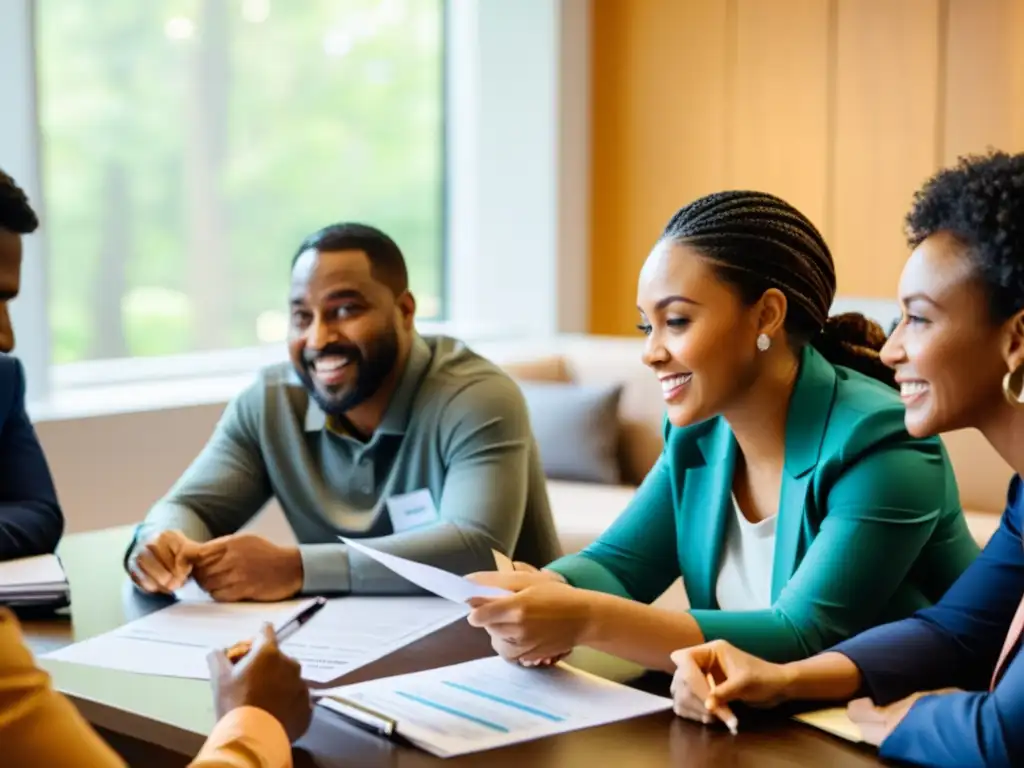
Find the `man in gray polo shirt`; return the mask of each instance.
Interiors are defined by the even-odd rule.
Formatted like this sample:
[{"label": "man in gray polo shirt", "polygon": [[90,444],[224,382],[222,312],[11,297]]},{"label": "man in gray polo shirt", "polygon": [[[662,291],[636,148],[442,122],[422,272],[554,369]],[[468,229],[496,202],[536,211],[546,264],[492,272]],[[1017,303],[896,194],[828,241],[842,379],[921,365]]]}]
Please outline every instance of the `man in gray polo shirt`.
[{"label": "man in gray polo shirt", "polygon": [[[303,242],[293,259],[290,295],[289,362],[269,367],[229,405],[207,446],[165,497],[150,510],[126,556],[126,567],[138,587],[151,592],[172,592],[191,576],[217,600],[280,600],[299,593],[412,594],[418,590],[371,559],[340,544],[338,536],[366,538],[369,546],[462,574],[494,567],[492,548],[540,567],[560,555],[541,466],[524,399],[516,384],[496,366],[449,337],[422,338],[414,328],[415,301],[409,290],[405,261],[397,245],[383,232],[360,224],[339,224],[317,231]],[[273,495],[277,499],[297,538],[298,546],[283,546],[240,530]]]}]

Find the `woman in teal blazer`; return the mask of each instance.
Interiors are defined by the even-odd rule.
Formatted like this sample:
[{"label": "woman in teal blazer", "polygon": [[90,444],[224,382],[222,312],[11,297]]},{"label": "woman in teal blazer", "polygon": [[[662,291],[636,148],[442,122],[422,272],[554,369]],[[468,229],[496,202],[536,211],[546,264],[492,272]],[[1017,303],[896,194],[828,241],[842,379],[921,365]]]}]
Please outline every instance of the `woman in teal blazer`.
[{"label": "woman in teal blazer", "polygon": [[981,554],[937,604],[908,618],[871,629],[815,657],[783,665],[767,663],[720,641],[675,653],[674,709],[679,715],[702,721],[736,721],[727,702],[738,701],[756,705],[802,700],[850,702],[846,713],[859,727],[862,740],[880,747],[879,757],[908,764],[945,768],[1024,766],[1024,647],[1021,621],[1024,617],[1024,373],[1024,154],[990,153],[961,157],[955,166],[941,169],[916,192],[905,225],[912,251],[899,282],[902,316],[881,354],[894,369],[904,397],[907,431],[918,436],[969,428],[977,429],[1013,471],[1002,521]]},{"label": "woman in teal blazer", "polygon": [[[719,638],[773,662],[805,658],[868,627],[906,616],[937,601],[979,552],[960,510],[957,485],[939,438],[913,439],[904,428],[903,408],[890,371],[877,358],[885,337],[882,330],[859,315],[827,316],[836,291],[833,261],[821,235],[804,216],[780,199],[756,192],[726,192],[702,198],[676,213],[641,271],[638,293],[641,327],[648,337],[643,359],[661,381],[667,409],[664,452],[621,517],[590,547],[538,570],[520,563],[515,573],[481,573],[471,578],[514,591],[512,596],[474,600],[470,623],[487,629],[499,654],[528,665],[548,662],[583,644],[657,669],[674,670],[670,654],[677,649]],[[684,614],[648,606],[681,575],[692,607]]]}]

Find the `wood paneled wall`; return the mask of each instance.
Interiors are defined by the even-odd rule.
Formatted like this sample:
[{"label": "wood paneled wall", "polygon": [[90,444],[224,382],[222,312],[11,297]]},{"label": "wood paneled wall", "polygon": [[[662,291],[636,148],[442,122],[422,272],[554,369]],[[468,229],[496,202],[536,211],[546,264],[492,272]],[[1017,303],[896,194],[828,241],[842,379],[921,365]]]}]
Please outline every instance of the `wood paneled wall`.
[{"label": "wood paneled wall", "polygon": [[834,250],[841,294],[879,298],[893,297],[906,252],[902,222],[914,191],[931,172],[965,154],[992,146],[1017,152],[1024,148],[1024,0],[593,0],[593,108],[591,230],[591,332],[630,333],[636,321],[635,292],[637,272],[665,222],[678,207],[703,194],[725,188],[758,188],[787,198],[820,227]]}]

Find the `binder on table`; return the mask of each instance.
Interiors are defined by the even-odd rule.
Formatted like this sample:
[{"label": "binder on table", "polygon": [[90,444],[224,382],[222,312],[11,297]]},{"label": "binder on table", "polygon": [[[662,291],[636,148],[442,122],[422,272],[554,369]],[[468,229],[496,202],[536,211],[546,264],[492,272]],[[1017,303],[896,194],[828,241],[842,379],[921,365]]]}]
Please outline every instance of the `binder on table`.
[{"label": "binder on table", "polygon": [[70,604],[70,588],[60,560],[56,555],[50,554],[0,562],[0,605],[12,608],[60,608]]}]

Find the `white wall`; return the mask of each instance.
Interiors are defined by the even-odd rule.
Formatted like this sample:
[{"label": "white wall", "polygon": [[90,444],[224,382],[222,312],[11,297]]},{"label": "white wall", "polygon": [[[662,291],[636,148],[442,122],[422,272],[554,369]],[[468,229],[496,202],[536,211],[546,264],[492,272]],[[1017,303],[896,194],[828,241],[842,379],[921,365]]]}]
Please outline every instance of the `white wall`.
[{"label": "white wall", "polygon": [[456,326],[482,336],[535,335],[584,331],[587,325],[589,292],[589,256],[588,249],[590,0],[450,0],[448,33],[449,103],[447,128],[449,272],[447,276],[451,318]]},{"label": "white wall", "polygon": [[216,404],[73,419],[42,421],[36,427],[57,485],[58,494],[66,515],[68,533],[137,522],[149,507],[164,493],[202,447],[224,407],[222,403]]},{"label": "white wall", "polygon": [[[43,421],[36,424],[36,429],[50,465],[66,520],[66,534],[140,522],[150,506],[162,496],[197,454],[210,435],[226,403],[217,403],[103,416]],[[292,535],[276,503],[271,502],[254,522],[253,529],[280,540],[293,540]]]}]

